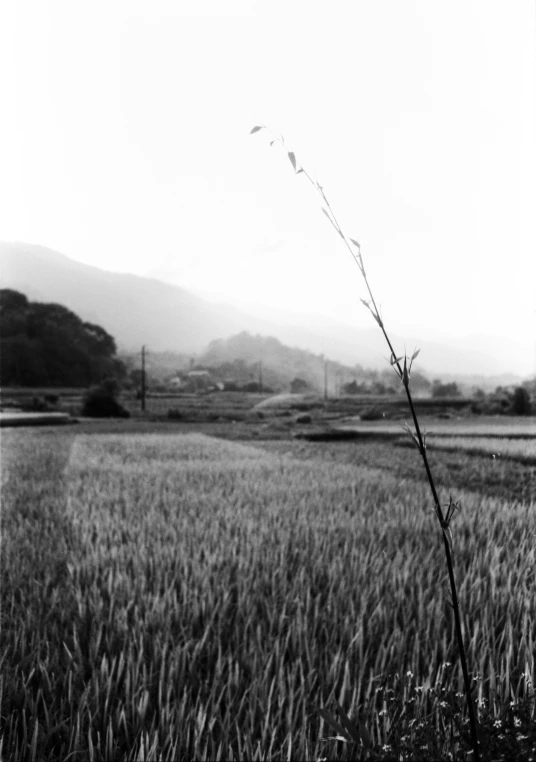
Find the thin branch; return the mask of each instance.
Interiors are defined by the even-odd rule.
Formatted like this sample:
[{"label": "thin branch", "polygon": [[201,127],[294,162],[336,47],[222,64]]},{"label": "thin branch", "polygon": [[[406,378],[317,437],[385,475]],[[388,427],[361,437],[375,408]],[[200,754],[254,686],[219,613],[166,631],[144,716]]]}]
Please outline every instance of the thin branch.
[{"label": "thin branch", "polygon": [[[356,240],[349,238],[344,234],[332,207],[321,185],[313,179],[303,167],[297,165],[295,154],[287,150],[282,136],[278,137],[271,133],[274,137],[271,143],[279,142],[287,153],[296,174],[303,174],[318,192],[323,202],[322,210],[338,234],[342,239],[360,270],[370,297],[370,302],[361,300],[370,311],[381,329],[391,354],[391,364],[402,382],[411,412],[415,433],[410,432],[415,441],[422,459],[434,503],[434,510],[441,526],[455,621],[455,628],[463,676],[470,723],[474,760],[479,762],[480,758],[476,720],[471,693],[471,684],[468,671],[461,622],[461,617],[454,571],[452,551],[452,535],[450,524],[457,504],[450,501],[446,517],[441,506],[429,464],[424,436],[421,431],[410,389],[410,377],[412,364],[418,353],[416,350],[410,359],[408,368],[408,355],[397,357],[386,329],[385,324],[377,305],[364,267],[360,245]],[[258,131],[267,127],[258,127],[251,131]],[[352,245],[357,250],[357,254],[353,251]]]}]

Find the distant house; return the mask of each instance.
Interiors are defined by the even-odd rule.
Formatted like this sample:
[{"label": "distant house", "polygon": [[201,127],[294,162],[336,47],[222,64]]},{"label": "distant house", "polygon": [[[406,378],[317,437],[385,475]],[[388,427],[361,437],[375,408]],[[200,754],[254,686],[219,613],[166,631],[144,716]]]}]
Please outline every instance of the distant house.
[{"label": "distant house", "polygon": [[181,373],[168,381],[169,387],[175,390],[180,390],[188,392],[223,390],[225,385],[221,382],[216,380],[209,370],[193,370]]}]

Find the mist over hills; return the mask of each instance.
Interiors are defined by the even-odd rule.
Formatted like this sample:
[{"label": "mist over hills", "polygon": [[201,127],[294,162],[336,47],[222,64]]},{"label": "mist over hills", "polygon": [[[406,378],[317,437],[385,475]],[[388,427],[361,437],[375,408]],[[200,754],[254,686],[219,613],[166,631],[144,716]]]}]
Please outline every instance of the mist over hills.
[{"label": "mist over hills", "polygon": [[[21,291],[32,300],[61,303],[86,320],[99,324],[114,337],[120,350],[137,351],[144,343],[152,352],[203,353],[211,342],[245,332],[274,337],[291,347],[298,347],[350,366],[359,365],[380,370],[385,368],[388,351],[376,326],[361,330],[318,315],[300,316],[274,309],[272,314],[255,315],[235,306],[209,301],[186,289],[151,278],[107,271],[75,261],[56,251],[38,245],[0,242],[0,274],[3,287]],[[497,384],[515,383],[519,378],[512,363],[512,348],[505,340],[496,342],[496,351],[488,351],[491,343],[467,339],[456,345],[429,341],[405,340],[393,335],[394,345],[412,351],[415,343],[420,347],[419,370],[431,376],[449,374],[456,377],[467,374],[477,377],[497,376]]]}]

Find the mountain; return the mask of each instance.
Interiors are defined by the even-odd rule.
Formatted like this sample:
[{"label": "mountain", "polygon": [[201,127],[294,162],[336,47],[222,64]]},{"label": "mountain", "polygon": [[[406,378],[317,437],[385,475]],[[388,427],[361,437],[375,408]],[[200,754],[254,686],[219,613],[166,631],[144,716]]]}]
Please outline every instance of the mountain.
[{"label": "mountain", "polygon": [[[33,300],[61,303],[85,320],[99,324],[115,338],[121,351],[138,351],[143,343],[153,352],[165,351],[199,354],[214,340],[227,338],[245,331],[275,337],[289,346],[304,349],[350,366],[358,365],[379,369],[385,368],[389,352],[377,327],[361,330],[319,315],[298,315],[275,309],[255,315],[238,306],[211,301],[181,287],[150,278],[107,271],[75,261],[64,255],[45,247],[21,243],[0,243],[0,273],[3,287],[20,291]],[[450,374],[499,375],[515,371],[515,350],[511,342],[503,340],[490,345],[478,338],[468,338],[459,342],[437,342],[403,339],[393,334],[391,338],[395,347],[412,352],[415,345],[421,348],[417,369],[432,375]]]},{"label": "mountain", "polygon": [[264,321],[256,320],[236,309],[211,304],[184,289],[155,280],[129,274],[115,273],[77,262],[55,251],[37,245],[0,243],[0,273],[3,287],[18,290],[34,301],[57,302],[69,308],[85,320],[97,323],[114,336],[120,349],[133,351],[144,344],[154,351],[200,352],[214,338],[229,336],[247,328],[264,333],[268,328]]}]

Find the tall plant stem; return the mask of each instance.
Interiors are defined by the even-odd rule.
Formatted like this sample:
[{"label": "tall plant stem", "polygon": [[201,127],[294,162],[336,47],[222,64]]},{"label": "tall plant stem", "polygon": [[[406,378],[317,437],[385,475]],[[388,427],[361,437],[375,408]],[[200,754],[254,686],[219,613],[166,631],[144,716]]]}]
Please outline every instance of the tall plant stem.
[{"label": "tall plant stem", "polygon": [[[302,173],[319,193],[324,204],[322,210],[338,234],[342,239],[360,270],[370,297],[370,302],[363,301],[380,327],[391,353],[391,363],[403,384],[410,409],[415,430],[413,437],[422,459],[433,499],[435,512],[441,527],[452,600],[451,603],[454,614],[456,636],[462,671],[471,732],[471,741],[476,762],[480,762],[480,758],[475,711],[471,694],[471,684],[468,670],[454,568],[452,550],[452,538],[450,523],[456,504],[451,501],[445,517],[439,499],[427,455],[425,439],[421,431],[410,389],[410,378],[411,366],[416,354],[413,355],[408,364],[407,356],[397,358],[370,286],[363,262],[359,243],[344,234],[320,183],[314,181],[307,171],[302,166],[298,169],[294,152],[287,153],[296,174]],[[283,138],[272,133],[273,137],[272,143],[279,142],[286,149]],[[252,134],[266,127],[253,127]]]}]

